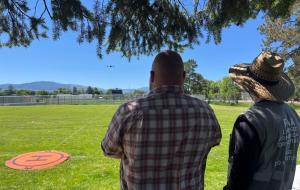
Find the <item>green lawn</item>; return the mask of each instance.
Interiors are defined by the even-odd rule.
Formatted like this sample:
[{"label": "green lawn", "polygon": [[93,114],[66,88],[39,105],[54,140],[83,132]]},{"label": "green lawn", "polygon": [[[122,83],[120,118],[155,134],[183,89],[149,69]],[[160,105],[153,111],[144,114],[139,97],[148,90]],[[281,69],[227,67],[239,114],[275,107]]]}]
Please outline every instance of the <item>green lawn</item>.
[{"label": "green lawn", "polygon": [[[0,189],[20,189],[24,190],[61,189],[67,190],[76,189],[99,189],[104,190],[119,189],[119,161],[104,157],[99,147],[100,142],[107,128],[108,124],[118,105],[74,105],[70,106],[66,105],[49,105],[47,106],[20,106],[0,107]],[[225,182],[227,169],[227,151],[229,135],[231,131],[232,125],[237,115],[248,108],[239,106],[239,107],[215,105],[213,106],[222,128],[223,134],[222,145],[212,150],[208,159],[205,182],[207,190],[217,190],[221,189]],[[38,171],[17,171],[5,167],[4,162],[12,157],[22,153],[42,150],[52,150],[65,151],[71,155],[70,159],[66,162],[58,166],[51,169]],[[298,156],[298,164],[300,160]]]}]

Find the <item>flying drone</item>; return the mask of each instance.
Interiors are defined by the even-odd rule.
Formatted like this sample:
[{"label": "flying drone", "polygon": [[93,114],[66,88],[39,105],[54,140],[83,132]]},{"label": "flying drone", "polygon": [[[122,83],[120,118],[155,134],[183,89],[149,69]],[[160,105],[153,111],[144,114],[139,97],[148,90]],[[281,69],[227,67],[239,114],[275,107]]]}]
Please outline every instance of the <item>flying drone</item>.
[{"label": "flying drone", "polygon": [[107,65],[107,68],[114,68],[114,65]]}]

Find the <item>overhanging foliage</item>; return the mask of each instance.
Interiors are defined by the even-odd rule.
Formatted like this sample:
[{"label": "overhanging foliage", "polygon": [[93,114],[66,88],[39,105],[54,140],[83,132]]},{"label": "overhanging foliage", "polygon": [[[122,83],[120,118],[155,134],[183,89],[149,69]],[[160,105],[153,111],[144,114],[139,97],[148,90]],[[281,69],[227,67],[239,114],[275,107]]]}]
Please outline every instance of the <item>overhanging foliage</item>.
[{"label": "overhanging foliage", "polygon": [[[69,30],[78,32],[78,43],[97,41],[97,54],[101,58],[104,50],[108,53],[115,51],[120,52],[124,57],[138,56],[143,54],[148,55],[159,51],[164,47],[179,51],[198,43],[200,38],[205,37],[208,42],[212,37],[215,43],[221,42],[221,29],[232,24],[240,25],[250,18],[254,18],[261,10],[267,13],[271,18],[286,17],[288,16],[290,6],[296,0],[212,0],[204,1],[196,0],[192,1],[172,0],[120,0],[94,1],[93,8],[89,8],[80,0],[39,0],[31,1],[32,5],[26,0],[0,0],[0,47],[25,46],[29,46],[33,40],[48,37],[50,27],[52,30],[52,37],[55,41],[60,38],[61,33]],[[48,17],[52,20],[52,25],[46,21]]]}]

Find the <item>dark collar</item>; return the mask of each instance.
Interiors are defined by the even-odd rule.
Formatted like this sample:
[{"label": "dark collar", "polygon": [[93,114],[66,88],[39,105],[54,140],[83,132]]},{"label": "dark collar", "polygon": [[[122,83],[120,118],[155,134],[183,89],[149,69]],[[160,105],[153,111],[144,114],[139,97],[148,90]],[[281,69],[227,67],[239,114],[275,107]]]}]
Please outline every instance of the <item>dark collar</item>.
[{"label": "dark collar", "polygon": [[184,94],[184,91],[182,86],[174,85],[169,85],[171,86],[163,85],[165,86],[161,86],[154,89],[150,91],[149,95],[156,94],[169,94],[167,93],[176,94],[180,94],[180,95]]},{"label": "dark collar", "polygon": [[285,102],[280,101],[268,100],[266,99],[262,99],[260,100],[254,104],[265,103],[272,103],[281,104]]}]

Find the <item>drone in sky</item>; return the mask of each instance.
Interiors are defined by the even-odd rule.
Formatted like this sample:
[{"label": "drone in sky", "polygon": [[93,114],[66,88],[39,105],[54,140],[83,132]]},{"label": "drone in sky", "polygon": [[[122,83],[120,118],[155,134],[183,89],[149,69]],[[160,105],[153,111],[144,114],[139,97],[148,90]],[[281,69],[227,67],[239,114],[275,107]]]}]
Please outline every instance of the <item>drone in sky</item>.
[{"label": "drone in sky", "polygon": [[112,65],[107,65],[107,68],[114,68],[116,66]]}]

